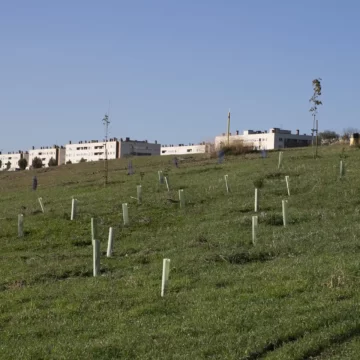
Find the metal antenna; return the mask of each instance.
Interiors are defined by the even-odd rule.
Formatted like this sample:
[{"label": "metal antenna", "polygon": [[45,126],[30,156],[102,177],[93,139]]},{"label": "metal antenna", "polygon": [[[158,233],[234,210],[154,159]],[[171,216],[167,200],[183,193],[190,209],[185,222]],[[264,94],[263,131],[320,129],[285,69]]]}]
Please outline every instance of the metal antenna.
[{"label": "metal antenna", "polygon": [[109,118],[110,108],[110,102],[109,100],[109,105],[108,112],[104,117],[102,121],[104,125],[105,129],[105,141],[104,148],[105,152],[104,171],[104,185],[105,187],[108,183],[108,154],[107,149],[108,133],[108,129],[110,122]]}]

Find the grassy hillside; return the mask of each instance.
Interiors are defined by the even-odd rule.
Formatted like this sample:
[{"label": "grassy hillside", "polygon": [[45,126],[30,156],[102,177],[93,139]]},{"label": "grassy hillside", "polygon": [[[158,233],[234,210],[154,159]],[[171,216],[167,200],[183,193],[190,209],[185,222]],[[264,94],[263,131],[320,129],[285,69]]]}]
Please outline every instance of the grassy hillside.
[{"label": "grassy hillside", "polygon": [[[0,174],[0,359],[338,359],[358,359],[360,351],[360,312],[359,305],[360,265],[359,260],[360,238],[360,151],[346,148],[346,176],[339,180],[339,163],[342,147],[333,147],[320,150],[321,158],[313,160],[310,149],[285,151],[281,172],[277,170],[278,153],[271,153],[266,160],[255,154],[245,157],[229,158],[220,166],[215,160],[198,157],[186,158],[177,170],[167,157],[133,159],[134,175],[126,175],[127,160],[110,161],[109,187],[102,187],[102,163],[88,163],[30,172]],[[101,277],[92,277],[92,251],[90,221],[92,217],[98,218],[101,247]],[[260,191],[259,229],[256,246],[251,242],[251,218],[254,213],[254,180],[264,179],[264,186]],[[164,298],[160,297],[162,258],[171,258],[170,286]],[[109,226],[115,227],[114,255],[109,259],[105,256]],[[157,170],[168,171],[171,191],[158,184]],[[289,224],[285,229],[282,225],[281,202],[288,198]],[[24,212],[25,238],[17,238],[17,214]],[[76,221],[70,221],[71,196],[79,200],[79,213]],[[126,201],[129,205],[130,226],[122,226],[122,204]],[[178,189],[185,189],[186,209],[166,199],[178,199]],[[136,204],[136,185],[141,183],[143,188],[143,205]],[[31,191],[31,178],[36,173],[40,185],[36,192]],[[287,196],[284,175],[290,175],[291,197]],[[226,194],[224,174],[228,175],[232,193]],[[37,199],[42,196],[47,213],[42,214]],[[141,181],[139,172],[145,173]]]}]

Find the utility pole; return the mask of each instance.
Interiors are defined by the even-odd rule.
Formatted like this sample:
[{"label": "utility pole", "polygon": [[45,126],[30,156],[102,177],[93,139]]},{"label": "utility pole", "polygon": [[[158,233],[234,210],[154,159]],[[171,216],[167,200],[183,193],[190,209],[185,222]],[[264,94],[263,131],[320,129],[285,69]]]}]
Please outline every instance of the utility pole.
[{"label": "utility pole", "polygon": [[107,115],[106,113],[102,121],[104,125],[105,129],[105,140],[104,149],[105,153],[104,170],[104,185],[105,187],[108,183],[108,154],[107,150],[108,132],[108,127],[110,122],[108,113]]},{"label": "utility pole", "polygon": [[229,147],[230,143],[230,138],[229,140],[230,134],[230,110],[229,108],[228,116],[228,120],[227,135],[227,144]]}]

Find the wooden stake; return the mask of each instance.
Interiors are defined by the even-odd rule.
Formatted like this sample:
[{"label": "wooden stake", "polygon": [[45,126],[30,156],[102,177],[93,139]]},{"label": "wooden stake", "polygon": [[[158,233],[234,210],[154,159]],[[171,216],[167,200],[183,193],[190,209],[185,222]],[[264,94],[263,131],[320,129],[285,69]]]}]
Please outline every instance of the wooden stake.
[{"label": "wooden stake", "polygon": [[91,234],[92,240],[96,240],[94,239],[98,238],[97,225],[97,219],[93,218],[91,218]]},{"label": "wooden stake", "polygon": [[138,204],[141,204],[142,202],[142,187],[143,186],[139,185],[137,187],[137,198]]},{"label": "wooden stake", "polygon": [[123,221],[125,226],[129,224],[129,222],[128,207],[127,203],[123,203],[125,204],[122,204],[123,216]]},{"label": "wooden stake", "polygon": [[161,293],[161,297],[164,297],[166,288],[167,288],[169,278],[170,266],[170,259],[163,259],[163,263],[162,278]]},{"label": "wooden stake", "polygon": [[164,177],[168,192],[170,191],[168,177],[166,176]]},{"label": "wooden stake", "polygon": [[71,216],[71,220],[74,220],[76,216],[77,206],[77,200],[73,198],[72,201]]},{"label": "wooden stake", "polygon": [[23,214],[19,214],[18,217],[18,235],[19,237],[23,237],[24,235],[23,226],[24,222],[24,218]]},{"label": "wooden stake", "polygon": [[108,244],[107,251],[107,256],[108,258],[112,256],[113,246],[113,242],[114,232],[112,227],[110,227],[109,230]]},{"label": "wooden stake", "polygon": [[290,195],[289,180],[289,176],[285,176],[286,183],[288,195],[289,197]]},{"label": "wooden stake", "polygon": [[44,205],[43,204],[41,196],[39,199],[38,197],[38,199],[42,212],[45,213]]},{"label": "wooden stake", "polygon": [[280,169],[282,164],[283,152],[279,152],[279,156],[278,169]]},{"label": "wooden stake", "polygon": [[100,275],[100,241],[98,240],[92,240],[93,248],[93,276],[95,277],[99,275]]},{"label": "wooden stake", "polygon": [[159,183],[159,184],[163,184],[164,182],[163,172],[162,171],[158,171]]},{"label": "wooden stake", "polygon": [[258,216],[252,216],[252,242],[254,246],[256,243],[256,236],[258,224]]},{"label": "wooden stake", "polygon": [[288,201],[286,200],[282,200],[282,205],[283,221],[283,226],[286,227],[287,225],[287,205]]},{"label": "wooden stake", "polygon": [[254,211],[257,212],[258,212],[258,190],[259,189],[255,188],[255,196],[254,207]]},{"label": "wooden stake", "polygon": [[341,159],[340,164],[340,178],[342,178],[345,174],[345,165]]},{"label": "wooden stake", "polygon": [[185,203],[184,190],[182,189],[180,189],[179,192],[180,208],[184,208],[185,207]]},{"label": "wooden stake", "polygon": [[228,175],[226,175],[224,176],[226,188],[228,194],[230,191],[230,190],[228,182]]}]

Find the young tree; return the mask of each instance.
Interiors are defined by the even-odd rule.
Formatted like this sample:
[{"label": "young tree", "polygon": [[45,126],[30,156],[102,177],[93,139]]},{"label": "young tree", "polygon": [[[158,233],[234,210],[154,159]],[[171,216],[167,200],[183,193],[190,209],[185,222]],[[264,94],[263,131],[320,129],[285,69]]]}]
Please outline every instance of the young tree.
[{"label": "young tree", "polygon": [[37,157],[35,157],[32,162],[32,164],[33,168],[38,169],[43,167],[43,164],[41,159]]},{"label": "young tree", "polygon": [[56,159],[55,159],[52,157],[51,157],[48,163],[48,166],[51,167],[56,166],[58,165]]},{"label": "young tree", "polygon": [[[322,105],[322,101],[318,99],[320,95],[321,97],[322,89],[321,83],[322,79],[320,78],[312,80],[312,84],[314,93],[313,94],[309,101],[312,105],[309,111],[312,113],[313,119],[312,137],[314,136],[314,132],[316,132],[316,150],[315,157],[317,157],[317,147],[318,143],[317,139],[318,133],[318,123],[316,119],[316,118],[318,111],[318,106]],[[313,145],[313,141],[312,139],[312,143]]]},{"label": "young tree", "polygon": [[2,166],[2,161],[0,159],[0,170]]},{"label": "young tree", "polygon": [[9,170],[11,166],[11,162],[9,160],[6,164],[6,170]]},{"label": "young tree", "polygon": [[[104,185],[105,187],[108,183],[108,160],[107,145],[108,133],[108,129],[110,122],[109,118],[109,114],[105,114],[105,115],[102,121],[104,125],[105,129],[105,144],[104,149],[105,153],[104,172]],[[110,105],[109,106],[110,108]]]},{"label": "young tree", "polygon": [[18,165],[21,170],[25,170],[28,164],[28,162],[25,158],[21,158],[18,162]]}]

